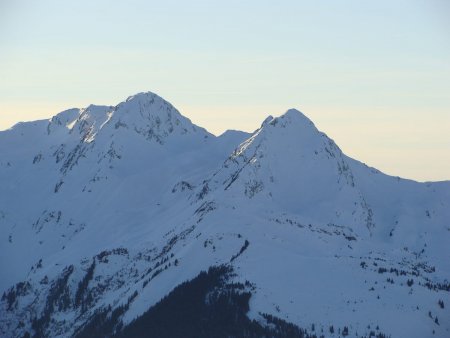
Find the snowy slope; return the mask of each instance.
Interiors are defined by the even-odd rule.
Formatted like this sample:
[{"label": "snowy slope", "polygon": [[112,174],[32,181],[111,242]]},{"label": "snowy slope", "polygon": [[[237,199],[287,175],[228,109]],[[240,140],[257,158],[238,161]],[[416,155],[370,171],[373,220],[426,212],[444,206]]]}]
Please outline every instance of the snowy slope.
[{"label": "snowy slope", "polygon": [[26,332],[48,336],[69,336],[88,322],[97,310],[129,304],[120,318],[125,325],[144,312],[178,285],[213,265],[232,264],[236,273],[234,281],[253,283],[249,317],[263,322],[260,313],[268,313],[305,328],[315,327],[316,332],[328,337],[338,337],[338,332],[331,333],[328,327],[348,327],[350,336],[366,336],[377,330],[393,337],[443,337],[450,336],[450,250],[450,182],[422,183],[391,177],[348,157],[302,113],[293,109],[278,118],[268,117],[253,135],[230,130],[217,138],[185,118],[169,103],[153,93],[140,93],[115,106],[92,106],[64,111],[50,120],[19,124],[7,131],[0,132],[0,199],[0,289],[5,291],[0,306],[0,334],[6,337],[20,337]]}]

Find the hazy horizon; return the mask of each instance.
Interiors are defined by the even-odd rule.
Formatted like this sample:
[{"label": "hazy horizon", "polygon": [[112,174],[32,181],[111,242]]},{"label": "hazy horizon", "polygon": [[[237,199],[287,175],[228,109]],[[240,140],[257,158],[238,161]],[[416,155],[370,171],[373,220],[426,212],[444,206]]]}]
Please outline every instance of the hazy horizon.
[{"label": "hazy horizon", "polygon": [[254,131],[267,115],[280,115],[290,108],[301,110],[348,155],[388,174],[423,181],[450,180],[450,26],[447,21],[450,7],[445,1],[383,1],[363,4],[359,1],[325,4],[289,0],[277,5],[266,1],[230,2],[201,1],[179,2],[134,1],[112,4],[106,0],[70,3],[48,0],[38,2],[2,0],[0,7],[0,130],[7,129],[17,122],[48,118],[65,109],[93,104],[113,105],[138,92],[152,91],[166,99],[195,123],[218,135],[226,129]]}]

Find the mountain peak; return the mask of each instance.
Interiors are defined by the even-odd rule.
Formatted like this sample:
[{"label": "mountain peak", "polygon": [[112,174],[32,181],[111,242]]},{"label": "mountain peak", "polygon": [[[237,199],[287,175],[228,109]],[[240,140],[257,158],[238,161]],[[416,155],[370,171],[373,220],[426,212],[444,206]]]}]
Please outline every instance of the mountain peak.
[{"label": "mountain peak", "polygon": [[148,140],[154,140],[160,144],[164,144],[168,139],[169,135],[177,136],[188,135],[194,139],[204,140],[210,138],[212,135],[202,128],[195,125],[187,118],[182,115],[173,105],[153,92],[142,92],[131,96],[114,106],[104,106],[91,104],[85,108],[81,109],[71,109],[62,112],[50,119],[47,131],[49,135],[58,130],[62,132],[68,132],[89,142],[93,141],[102,129],[109,130],[104,132],[110,136],[113,135],[120,129],[119,133],[126,130],[135,132]]},{"label": "mountain peak", "polygon": [[309,121],[311,123],[312,123],[310,119],[306,117],[307,116],[300,111],[294,108],[290,108],[280,117],[284,118],[297,119],[301,119]]},{"label": "mountain peak", "polygon": [[148,115],[150,112],[153,116],[162,114],[167,115],[164,113],[175,113],[175,115],[181,115],[175,107],[167,101],[153,92],[147,91],[149,92],[141,92],[134,95],[130,96],[124,101],[120,103],[115,107],[115,111],[124,110],[128,113],[144,115]]},{"label": "mountain peak", "polygon": [[291,108],[285,112],[285,113],[278,117],[274,118],[270,116],[263,122],[263,126],[268,124],[272,126],[276,126],[278,125],[284,128],[290,125],[295,126],[296,129],[300,126],[307,127],[313,127],[314,130],[318,130],[315,127],[313,122],[301,112],[299,110]]},{"label": "mountain peak", "polygon": [[164,99],[155,93],[151,92],[152,91],[149,91],[145,92],[140,92],[130,96],[125,100],[125,102],[136,101],[144,102],[153,100],[156,98],[165,101]]},{"label": "mountain peak", "polygon": [[207,138],[211,135],[204,129],[193,124],[189,119],[185,117],[171,104],[163,98],[152,92],[143,92],[130,96],[114,108],[112,121],[116,129],[122,127],[130,127],[148,139],[154,139],[159,143],[164,143],[164,139],[170,134],[184,135],[187,134],[194,134],[201,138]]}]

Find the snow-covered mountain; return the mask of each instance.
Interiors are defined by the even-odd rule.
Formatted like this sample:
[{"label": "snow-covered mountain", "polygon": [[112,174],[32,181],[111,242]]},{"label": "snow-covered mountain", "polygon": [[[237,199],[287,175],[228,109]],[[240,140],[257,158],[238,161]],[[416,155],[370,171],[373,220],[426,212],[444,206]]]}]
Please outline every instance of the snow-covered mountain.
[{"label": "snow-covered mountain", "polygon": [[[200,320],[197,337],[213,336],[208,325],[216,326],[215,336],[356,337],[450,337],[450,182],[421,183],[389,176],[348,157],[302,113],[293,109],[276,118],[268,117],[253,134],[230,130],[217,138],[181,115],[172,105],[153,93],[140,93],[115,106],[94,106],[64,111],[49,120],[18,124],[0,135],[0,289],[3,294],[0,304],[0,335],[5,337],[137,336],[144,324],[151,337],[189,336],[164,329],[189,326]],[[163,316],[169,304],[177,304],[182,308]],[[199,302],[185,304],[183,294]],[[235,314],[229,319],[224,308]],[[221,331],[216,318],[224,322]],[[172,325],[162,325],[171,317]]]}]

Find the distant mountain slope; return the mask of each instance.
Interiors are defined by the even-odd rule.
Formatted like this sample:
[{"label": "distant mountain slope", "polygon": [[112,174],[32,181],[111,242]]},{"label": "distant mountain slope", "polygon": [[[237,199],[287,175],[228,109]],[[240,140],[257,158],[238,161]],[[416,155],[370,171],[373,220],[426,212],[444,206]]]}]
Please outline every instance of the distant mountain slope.
[{"label": "distant mountain slope", "polygon": [[[142,330],[151,313],[162,317],[164,307],[182,298],[177,290],[198,290],[190,296],[202,311],[241,311],[248,316],[220,322],[228,330],[239,322],[250,337],[257,332],[282,336],[285,331],[312,336],[446,337],[450,335],[450,182],[421,183],[389,176],[348,157],[302,113],[293,109],[276,118],[268,117],[253,134],[230,130],[217,138],[184,117],[169,103],[153,93],[140,93],[115,106],[93,106],[65,111],[48,120],[19,124],[0,135],[0,288],[3,294],[0,304],[0,335],[7,337],[37,336],[62,337],[99,332],[119,335]],[[196,287],[202,272],[214,266],[228,270],[225,281]],[[187,326],[206,320],[199,313]],[[152,330],[172,332],[152,323]],[[241,337],[239,331],[225,331]]]}]

